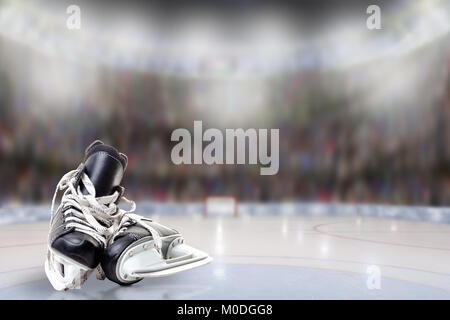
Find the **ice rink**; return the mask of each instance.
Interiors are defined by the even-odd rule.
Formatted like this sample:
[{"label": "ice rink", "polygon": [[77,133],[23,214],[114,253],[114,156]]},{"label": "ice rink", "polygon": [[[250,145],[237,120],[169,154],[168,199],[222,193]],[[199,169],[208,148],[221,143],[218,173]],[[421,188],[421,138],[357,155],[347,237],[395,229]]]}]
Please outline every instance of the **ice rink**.
[{"label": "ice rink", "polygon": [[[46,251],[47,222],[0,225],[0,299],[450,299],[450,224],[368,217],[356,215],[336,216],[302,216],[242,215],[236,218],[230,217],[205,218],[201,215],[159,215],[152,218],[182,232],[188,243],[209,253],[214,259],[211,264],[164,278],[146,279],[132,286],[122,287],[112,282],[96,280],[94,273],[81,289],[64,292],[55,291],[45,277],[43,264]],[[377,275],[379,270],[379,286],[373,285],[373,280]]]}]

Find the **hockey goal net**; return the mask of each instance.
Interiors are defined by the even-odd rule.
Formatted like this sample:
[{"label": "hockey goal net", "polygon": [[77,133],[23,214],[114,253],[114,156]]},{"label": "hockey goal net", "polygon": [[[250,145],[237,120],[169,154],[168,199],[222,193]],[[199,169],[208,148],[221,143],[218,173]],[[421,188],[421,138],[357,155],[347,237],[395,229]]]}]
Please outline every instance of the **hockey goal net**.
[{"label": "hockey goal net", "polygon": [[222,217],[229,216],[236,217],[238,216],[237,207],[237,201],[234,197],[230,196],[210,196],[205,199],[205,204],[204,213],[205,217]]}]

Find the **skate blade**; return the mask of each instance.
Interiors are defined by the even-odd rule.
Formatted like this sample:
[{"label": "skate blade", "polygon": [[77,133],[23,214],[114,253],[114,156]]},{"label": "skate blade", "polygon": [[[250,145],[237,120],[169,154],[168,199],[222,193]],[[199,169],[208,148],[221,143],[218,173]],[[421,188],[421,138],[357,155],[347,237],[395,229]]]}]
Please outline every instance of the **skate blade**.
[{"label": "skate blade", "polygon": [[[153,246],[153,240],[126,250],[119,261],[117,274],[124,282],[133,282],[142,278],[149,277],[159,277],[166,276],[198,267],[209,263],[213,260],[209,255],[199,250],[189,246],[183,243],[175,247],[176,251],[171,253],[178,255],[174,258],[168,259],[163,259],[160,254]],[[147,247],[147,249],[142,248]]]},{"label": "skate blade", "polygon": [[45,263],[45,272],[54,289],[58,291],[72,289],[79,289],[81,286],[87,279],[93,270],[73,260],[50,248],[48,248],[47,257]]},{"label": "skate blade", "polygon": [[206,256],[208,257],[201,258],[201,260],[186,262],[180,265],[174,266],[169,263],[165,264],[159,271],[137,271],[134,273],[136,277],[160,277],[167,276],[184,271],[199,267],[205,265],[209,263],[213,260],[210,256]]}]

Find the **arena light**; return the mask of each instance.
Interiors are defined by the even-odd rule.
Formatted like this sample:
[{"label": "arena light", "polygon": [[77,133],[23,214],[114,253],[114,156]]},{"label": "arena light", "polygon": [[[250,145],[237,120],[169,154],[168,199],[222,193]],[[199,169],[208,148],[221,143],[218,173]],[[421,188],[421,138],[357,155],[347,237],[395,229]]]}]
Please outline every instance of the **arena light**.
[{"label": "arena light", "polygon": [[201,21],[197,23],[192,23],[182,27],[178,34],[175,42],[174,42],[177,54],[182,55],[187,55],[193,58],[200,59],[210,57],[219,53],[220,49],[217,39],[218,37],[212,33],[213,26]]},{"label": "arena light", "polygon": [[442,1],[424,0],[410,5],[405,8],[406,13],[398,17],[392,17],[396,19],[396,23],[401,26],[397,41],[389,51],[389,54],[399,56],[412,51],[435,40],[449,33],[450,29],[449,19],[450,19],[449,5]]},{"label": "arena light", "polygon": [[282,58],[295,50],[295,39],[290,38],[286,26],[280,21],[267,18],[267,20],[261,20],[258,24],[257,30],[252,38],[252,48],[255,51],[251,53],[270,59],[273,58]]},{"label": "arena light", "polygon": [[[247,74],[281,72],[294,69],[299,69],[310,64],[300,63],[310,56],[312,48],[318,49],[312,56],[321,56],[321,64],[326,67],[345,67],[364,62],[380,57],[392,55],[402,55],[449,32],[449,5],[442,1],[421,1],[414,4],[406,4],[401,14],[397,13],[390,15],[386,13],[382,17],[386,29],[380,37],[386,37],[389,41],[371,41],[365,37],[366,31],[347,21],[342,26],[334,22],[325,28],[322,40],[316,39],[312,42],[305,41],[279,15],[266,13],[243,24],[243,34],[239,41],[233,37],[226,38],[221,36],[221,27],[210,17],[201,15],[180,23],[178,27],[178,35],[164,35],[164,44],[156,45],[155,40],[157,35],[149,34],[150,30],[135,25],[134,21],[115,21],[114,25],[119,27],[91,29],[84,26],[82,32],[72,33],[61,30],[61,19],[35,5],[10,1],[0,6],[0,35],[24,44],[42,53],[88,64],[109,64],[115,67],[144,69],[148,68],[164,72],[184,72],[190,74],[220,77],[227,77]],[[198,69],[201,64],[206,59],[210,68],[202,71]],[[233,68],[227,68],[229,58],[233,60]],[[321,42],[320,46],[315,47],[315,40]],[[180,69],[179,65],[192,66]]]}]

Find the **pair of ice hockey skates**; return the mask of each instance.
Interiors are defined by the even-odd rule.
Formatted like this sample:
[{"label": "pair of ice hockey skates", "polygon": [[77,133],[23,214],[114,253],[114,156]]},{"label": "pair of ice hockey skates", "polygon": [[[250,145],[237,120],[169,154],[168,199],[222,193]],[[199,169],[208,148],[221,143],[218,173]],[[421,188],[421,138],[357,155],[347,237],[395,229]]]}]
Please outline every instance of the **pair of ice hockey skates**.
[{"label": "pair of ice hockey skates", "polygon": [[[212,260],[207,254],[185,244],[182,235],[175,230],[133,213],[135,209],[135,203],[123,197],[124,189],[120,185],[128,160],[126,156],[110,146],[104,144],[100,141],[95,141],[86,149],[84,160],[76,170],[71,171],[64,175],[58,184],[52,201],[50,229],[48,240],[48,251],[45,263],[45,272],[55,290],[65,290],[80,287],[95,269],[99,279],[107,278],[121,285],[131,284],[148,277],[164,276],[206,264]],[[130,207],[127,211],[118,206],[122,200]],[[59,206],[55,209],[55,201],[62,192],[62,196]]]}]

